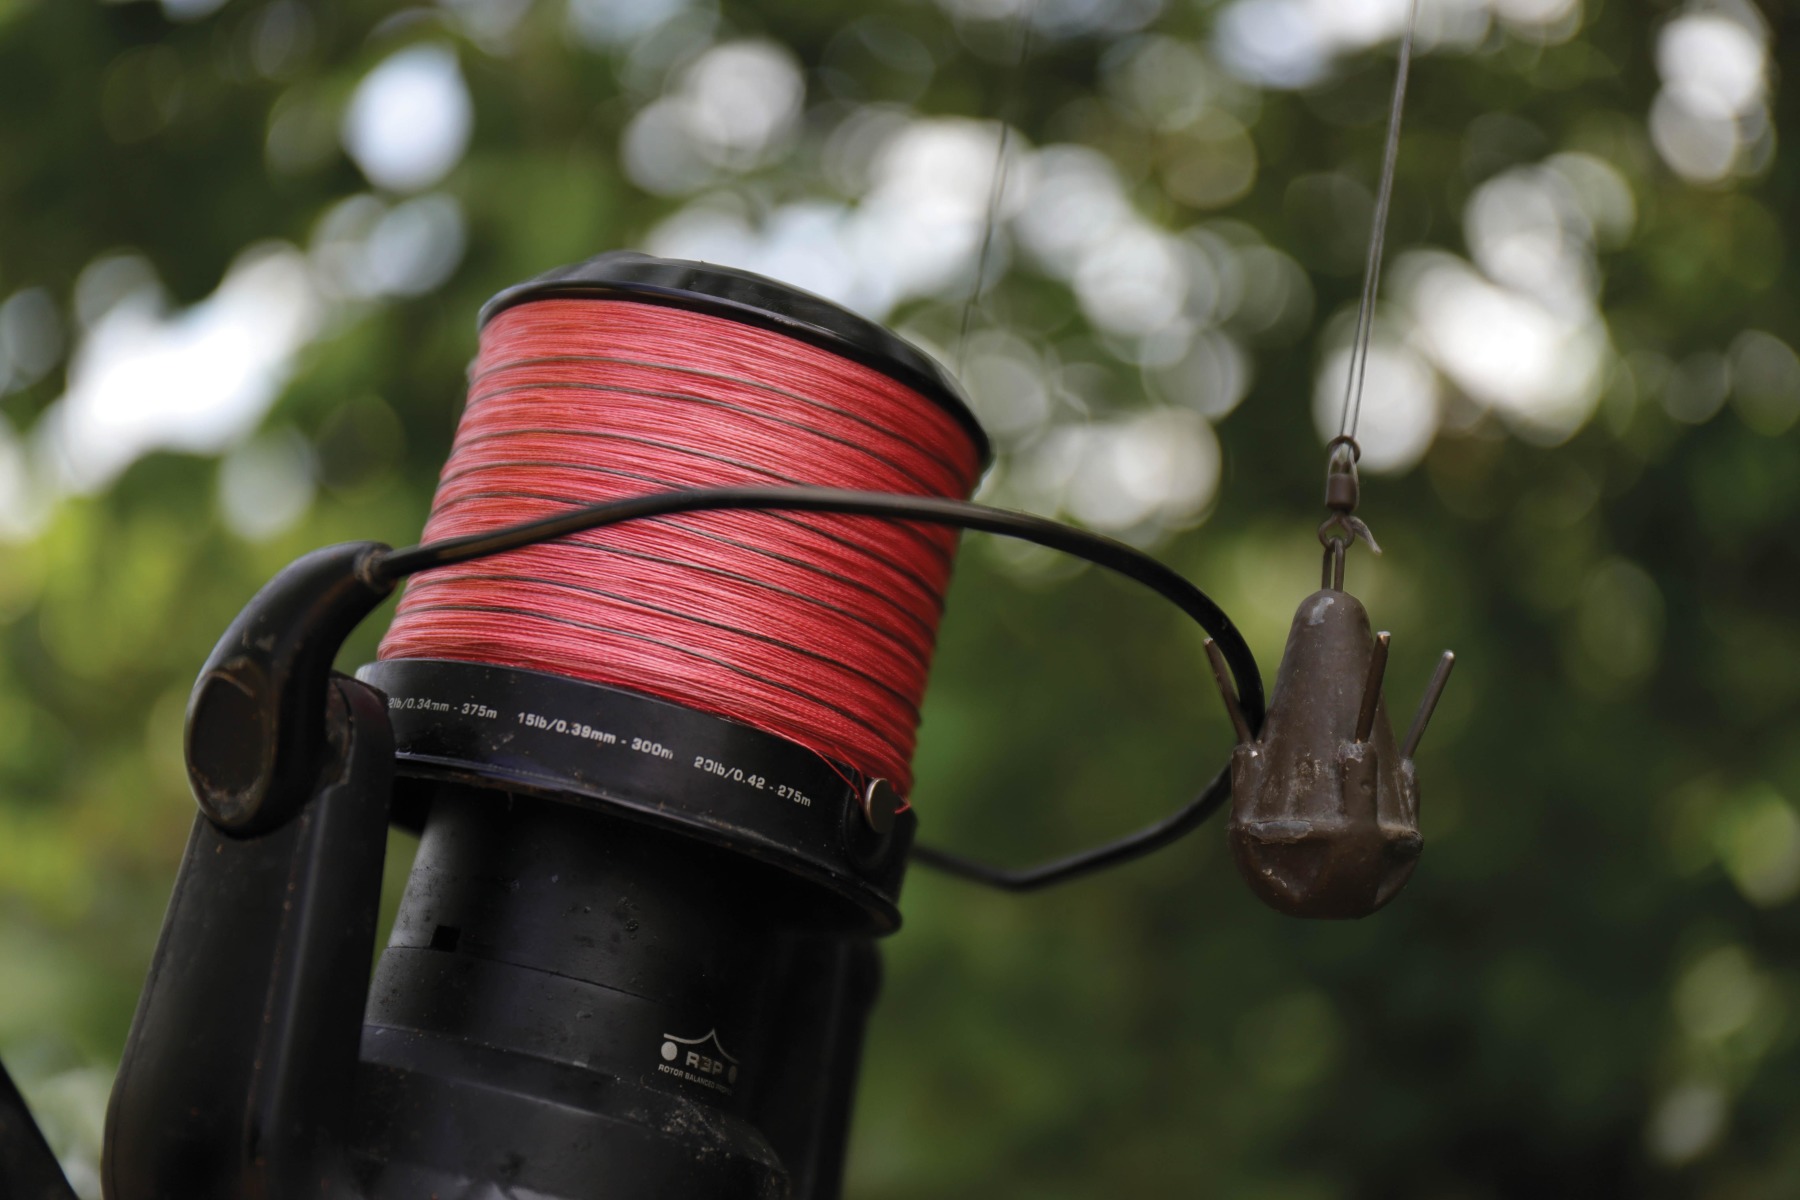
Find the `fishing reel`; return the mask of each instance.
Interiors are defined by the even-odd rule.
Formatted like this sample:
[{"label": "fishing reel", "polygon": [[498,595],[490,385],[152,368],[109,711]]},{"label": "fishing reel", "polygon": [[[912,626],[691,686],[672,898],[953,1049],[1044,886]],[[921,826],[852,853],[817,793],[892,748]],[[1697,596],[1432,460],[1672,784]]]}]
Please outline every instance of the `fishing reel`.
[{"label": "fishing reel", "polygon": [[[911,861],[1009,892],[1035,890],[1133,860],[1183,837],[1231,802],[1229,844],[1250,889],[1278,911],[1302,917],[1359,918],[1387,904],[1410,877],[1422,847],[1414,754],[1452,665],[1446,653],[1404,741],[1396,744],[1382,696],[1389,642],[1343,582],[1349,549],[1375,539],[1357,516],[1355,420],[1411,42],[1402,51],[1343,430],[1329,450],[1322,588],[1299,604],[1267,709],[1252,652],[1219,606],[1186,579],[1129,545],[1051,521],[967,502],[988,446],[952,381],[916,348],[832,303],[744,271],[615,253],[507,289],[486,306],[468,406],[420,546],[353,543],[314,551],[275,576],[226,630],[194,685],[184,735],[197,815],[111,1097],[102,1174],[108,1200],[317,1197],[371,1200],[503,1195],[555,1200],[831,1200],[839,1194],[862,1039],[881,976],[875,941],[899,926],[899,887]],[[916,842],[909,751],[955,539],[964,528],[1023,539],[1104,567],[1160,594],[1196,623],[1237,740],[1229,765],[1175,813],[1120,840],[1030,868],[1006,869]],[[41,1200],[73,1196],[11,1082],[0,1071],[0,1195]],[[389,827],[418,832],[420,844],[389,942],[369,976]],[[411,583],[378,661],[348,676],[333,669],[346,637],[407,579]],[[786,524],[701,524],[724,513]]]},{"label": "fishing reel", "polygon": [[[1411,5],[1400,53],[1340,433],[1328,448],[1321,588],[1298,604],[1267,709],[1255,658],[1225,613],[1191,582],[1131,546],[1058,523],[968,502],[989,447],[952,380],[923,352],[835,304],[746,272],[632,254],[608,254],[507,289],[484,306],[469,400],[420,545],[398,550],[369,541],[320,549],[288,566],[251,600],[216,645],[190,695],[183,749],[198,811],[109,1102],[102,1173],[107,1200],[530,1198],[542,1200],[834,1200],[839,1194],[864,1031],[881,982],[877,939],[898,929],[902,879],[913,862],[989,887],[1030,892],[1128,862],[1184,837],[1230,804],[1228,844],[1251,891],[1282,914],[1357,919],[1392,901],[1422,853],[1415,754],[1455,659],[1444,654],[1404,739],[1395,739],[1383,694],[1390,642],[1344,582],[1350,550],[1376,540],[1359,516],[1357,421],[1418,4]],[[1098,565],[1155,591],[1196,623],[1236,741],[1227,766],[1170,816],[1119,840],[1027,868],[1004,868],[921,843],[909,784],[912,740],[959,529],[1023,539]],[[0,1070],[0,1198],[73,1200],[71,1191],[12,1081]],[[400,911],[371,975],[389,829],[420,836]],[[408,581],[378,660],[347,676],[333,669],[346,637]],[[1005,188],[997,169],[977,280]]]},{"label": "fishing reel", "polygon": [[[1252,889],[1284,912],[1356,917],[1397,892],[1419,850],[1412,754],[1430,704],[1398,753],[1379,698],[1386,645],[1342,586],[1343,541],[1327,542],[1327,587],[1301,605],[1265,722],[1261,680],[1248,646],[1220,608],[1182,576],[1127,545],[1064,525],[951,497],[801,485],[678,487],[585,504],[551,503],[542,517],[431,540],[407,550],[360,542],[315,551],[278,574],[231,624],[202,670],[188,706],[185,752],[198,814],[107,1113],[104,1178],[109,1200],[306,1195],[376,1199],[510,1193],[565,1200],[683,1197],[825,1200],[838,1195],[863,1033],[881,976],[874,940],[899,926],[898,893],[909,860],[1013,892],[1041,888],[1136,858],[1189,833],[1234,796],[1231,843]],[[749,722],[669,699],[656,678],[633,687],[500,661],[479,643],[445,657],[386,657],[348,677],[332,669],[345,638],[403,582],[625,525],[717,512],[851,516],[888,526],[985,530],[1075,555],[1153,589],[1198,624],[1240,743],[1230,765],[1171,817],[1116,842],[1032,868],[1008,870],[922,845],[904,784]],[[856,362],[940,405],[986,449],[952,385],[922,353],[832,304],[743,272],[618,253],[504,292],[507,304],[604,300],[739,324]],[[67,1195],[17,1096],[0,1096],[0,1159],[9,1180],[53,1179],[27,1195]],[[389,944],[369,977],[388,827],[419,831],[422,839]],[[408,602],[459,608],[416,588]]]},{"label": "fishing reel", "polygon": [[[880,981],[874,939],[898,926],[898,892],[909,857],[1004,888],[1038,888],[1144,854],[1192,829],[1228,796],[1224,772],[1176,816],[1123,841],[1040,867],[1012,872],[913,845],[918,821],[897,784],[762,729],[641,690],[471,659],[387,658],[346,677],[332,668],[344,638],[405,580],[625,523],[720,511],[839,514],[1016,536],[1087,559],[1152,588],[1201,625],[1234,678],[1245,722],[1261,725],[1261,683],[1250,651],[1222,611],[1184,578],[1128,546],[1050,521],[948,498],[806,486],[685,488],[627,497],[401,550],[365,542],[322,549],[287,567],[254,598],[217,644],[191,695],[184,746],[199,813],[128,1042],[108,1116],[103,1179],[112,1200],[299,1195],[412,1198],[493,1188],[556,1197],[836,1197],[864,1027]],[[926,358],[845,311],[746,273],[614,254],[532,284],[525,296],[601,296],[746,322],[860,358],[943,399],[955,394]],[[381,868],[390,823],[423,835],[390,942],[370,979]]]},{"label": "fishing reel", "polygon": [[[1379,698],[1386,647],[1341,581],[1353,496],[1327,545],[1327,586],[1300,606],[1266,721],[1257,664],[1232,622],[1190,582],[1132,547],[1071,527],[954,498],[805,485],[682,487],[573,506],[400,550],[359,542],[315,551],[274,577],[226,631],[199,676],[187,714],[185,751],[198,814],[111,1099],[103,1173],[110,1200],[299,1195],[386,1198],[506,1193],[570,1200],[684,1197],[826,1200],[837,1195],[864,1028],[880,982],[875,939],[897,928],[899,885],[910,860],[1006,890],[1030,891],[1124,862],[1183,837],[1235,795],[1231,839],[1241,869],[1262,898],[1300,916],[1357,916],[1397,892],[1419,851],[1412,753],[1430,704],[1398,753]],[[332,669],[345,638],[403,582],[626,524],[715,512],[827,514],[1014,536],[1088,560],[1156,591],[1198,624],[1239,741],[1231,765],[1172,816],[1119,841],[1029,869],[1008,870],[914,843],[918,821],[899,783],[748,722],[669,700],[654,678],[635,689],[504,662],[479,645],[456,657],[386,657],[348,677]],[[741,323],[875,367],[975,428],[948,380],[920,353],[837,307],[747,273],[631,255],[606,255],[506,293],[512,303],[603,298]],[[369,977],[388,827],[420,831],[419,849],[389,944]],[[15,1093],[0,1131],[8,1178],[45,1196],[66,1194]],[[409,601],[450,607],[441,593],[414,591]]]}]

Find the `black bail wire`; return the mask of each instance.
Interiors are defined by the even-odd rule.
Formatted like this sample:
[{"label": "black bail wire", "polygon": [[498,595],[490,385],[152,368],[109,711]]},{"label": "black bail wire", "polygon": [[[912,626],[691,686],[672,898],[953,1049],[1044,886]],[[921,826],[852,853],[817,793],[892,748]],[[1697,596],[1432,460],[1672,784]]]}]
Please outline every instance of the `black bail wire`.
[{"label": "black bail wire", "polygon": [[[1209,596],[1175,570],[1126,543],[1037,516],[939,497],[794,486],[779,488],[721,487],[677,490],[601,502],[491,530],[442,539],[403,549],[382,549],[359,562],[358,576],[379,595],[418,572],[465,563],[622,522],[706,511],[776,511],[836,513],[981,531],[1022,540],[1077,557],[1141,584],[1175,605],[1209,635],[1209,655],[1219,654],[1228,665],[1246,727],[1253,734],[1261,729],[1265,711],[1262,679],[1249,646],[1230,619]],[[921,844],[912,849],[914,859],[943,872],[1006,891],[1027,892],[1061,883],[1142,857],[1185,836],[1230,800],[1230,769],[1225,767],[1191,799],[1165,818],[1113,841],[1030,867],[1006,868]]]},{"label": "black bail wire", "polygon": [[1420,0],[1411,0],[1400,46],[1385,139],[1383,158],[1338,433],[1327,445],[1326,518],[1317,532],[1325,551],[1322,587],[1342,590],[1347,549],[1360,538],[1378,555],[1381,549],[1366,524],[1354,515],[1360,499],[1360,485],[1357,468],[1362,449],[1356,440],[1373,326],[1373,313],[1378,290],[1399,149],[1399,144]]}]

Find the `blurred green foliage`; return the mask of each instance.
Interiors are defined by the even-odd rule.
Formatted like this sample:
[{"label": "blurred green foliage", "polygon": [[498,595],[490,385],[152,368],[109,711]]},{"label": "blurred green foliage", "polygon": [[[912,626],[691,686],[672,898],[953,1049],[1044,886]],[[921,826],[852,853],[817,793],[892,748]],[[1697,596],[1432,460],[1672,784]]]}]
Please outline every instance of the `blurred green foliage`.
[{"label": "blurred green foliage", "polygon": [[[1392,909],[1357,925],[1303,925],[1261,910],[1239,886],[1216,828],[1152,860],[1039,897],[1002,897],[921,873],[911,879],[858,1098],[849,1192],[857,1197],[1212,1196],[1265,1199],[1800,1195],[1800,737],[1799,435],[1787,344],[1800,338],[1786,217],[1800,197],[1795,162],[1772,149],[1795,106],[1777,71],[1742,165],[1707,182],[1648,132],[1669,21],[1705,11],[1760,29],[1779,55],[1798,27],[1788,0],[1698,7],[1591,0],[1541,28],[1489,16],[1472,42],[1422,47],[1403,145],[1393,245],[1469,253],[1467,211],[1486,181],[1572,151],[1604,163],[1628,185],[1632,216],[1591,259],[1605,343],[1592,417],[1552,436],[1521,429],[1446,375],[1433,399],[1437,436],[1416,468],[1367,480],[1365,512],[1389,553],[1352,560],[1351,581],[1396,641],[1389,688],[1405,706],[1443,645],[1462,662],[1423,755],[1427,854]],[[1311,283],[1261,328],[1219,323],[1255,366],[1248,398],[1213,418],[1223,467],[1197,510],[1134,528],[1236,616],[1271,674],[1293,606],[1316,579],[1320,442],[1310,416],[1316,378],[1354,295],[1393,56],[1385,36],[1334,54],[1304,87],[1262,86],[1218,67],[1230,6],[1195,1],[1053,4],[1015,72],[1018,16],[1008,4],[764,0],[706,6],[463,0],[437,6],[0,0],[0,302],[39,288],[54,318],[0,328],[0,809],[0,1044],[77,1169],[93,1160],[105,1080],[120,1050],[191,815],[178,746],[185,691],[214,638],[256,586],[296,554],[336,539],[414,540],[455,424],[478,305],[505,284],[607,248],[645,243],[696,194],[756,225],[795,201],[854,202],[854,186],[831,174],[830,138],[860,112],[1014,119],[1027,145],[1082,145],[1105,156],[1142,221],[1281,252],[1253,271],[1252,288],[1299,262]],[[932,840],[1018,862],[1114,834],[1167,809],[1216,767],[1230,738],[1192,635],[1127,589],[972,538],[953,595],[920,751],[917,800]],[[85,487],[58,483],[53,425],[105,310],[108,262],[161,282],[169,314],[206,301],[249,246],[303,247],[320,272],[331,222],[399,210],[339,145],[345,112],[370,69],[414,43],[449,47],[473,105],[471,140],[435,193],[455,201],[455,251],[440,279],[319,299],[317,325],[273,374],[274,404],[228,446],[156,449]],[[802,69],[808,107],[778,147],[654,189],[620,164],[631,123],[709,44],[782,45]],[[1149,412],[1166,396],[1131,338],[1097,326],[1068,283],[1021,251],[986,295],[977,333],[1015,337],[1062,371],[1054,425]],[[1192,55],[1211,90],[1183,125],[1132,106],[1118,70],[1157,38]],[[893,322],[952,347],[968,272],[900,300]],[[292,519],[258,524],[239,498],[298,462]],[[1021,483],[1041,427],[1003,438],[996,497],[1029,502]],[[372,656],[379,619],[345,656]],[[1393,336],[1416,346],[1417,312]]]}]

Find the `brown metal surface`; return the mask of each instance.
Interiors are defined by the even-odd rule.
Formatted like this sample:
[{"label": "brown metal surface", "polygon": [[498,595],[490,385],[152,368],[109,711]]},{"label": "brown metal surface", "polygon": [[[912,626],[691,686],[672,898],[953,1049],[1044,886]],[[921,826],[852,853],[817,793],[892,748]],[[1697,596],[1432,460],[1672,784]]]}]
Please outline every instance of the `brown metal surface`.
[{"label": "brown metal surface", "polygon": [[[1229,837],[1236,863],[1254,892],[1278,911],[1302,917],[1353,918],[1373,913],[1392,899],[1409,879],[1423,846],[1418,826],[1419,796],[1414,766],[1398,749],[1379,689],[1386,658],[1385,634],[1378,644],[1362,604],[1348,593],[1326,588],[1306,598],[1295,615],[1261,736],[1237,746],[1232,761],[1233,805]],[[1366,738],[1358,740],[1359,724],[1368,729]]]}]

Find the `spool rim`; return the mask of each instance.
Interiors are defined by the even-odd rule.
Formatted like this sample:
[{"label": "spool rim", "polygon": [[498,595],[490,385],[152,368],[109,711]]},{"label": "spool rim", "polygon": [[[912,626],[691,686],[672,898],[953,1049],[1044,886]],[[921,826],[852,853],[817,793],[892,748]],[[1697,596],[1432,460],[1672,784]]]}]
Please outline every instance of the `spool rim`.
[{"label": "spool rim", "polygon": [[[355,676],[386,695],[400,775],[538,796],[709,842],[808,882],[834,898],[837,923],[884,934],[899,927],[898,895],[917,819],[909,809],[886,835],[871,830],[854,797],[862,781],[854,770],[756,726],[647,693],[536,669],[449,658],[395,657],[364,664]],[[574,718],[618,735],[611,743],[568,734],[564,727]],[[779,783],[798,783],[804,804],[783,797]],[[668,754],[640,753],[630,744],[634,734]],[[409,809],[396,817],[406,828],[423,824],[418,811]],[[540,719],[535,727],[512,715],[523,706]],[[713,769],[701,770],[696,755]]]},{"label": "spool rim", "polygon": [[502,290],[481,306],[478,329],[509,308],[544,299],[621,299],[695,311],[792,337],[867,366],[918,392],[953,417],[971,438],[983,470],[993,462],[991,443],[950,374],[925,352],[885,328],[825,298],[753,272],[689,260],[669,259],[631,251],[613,251],[547,272]]}]

